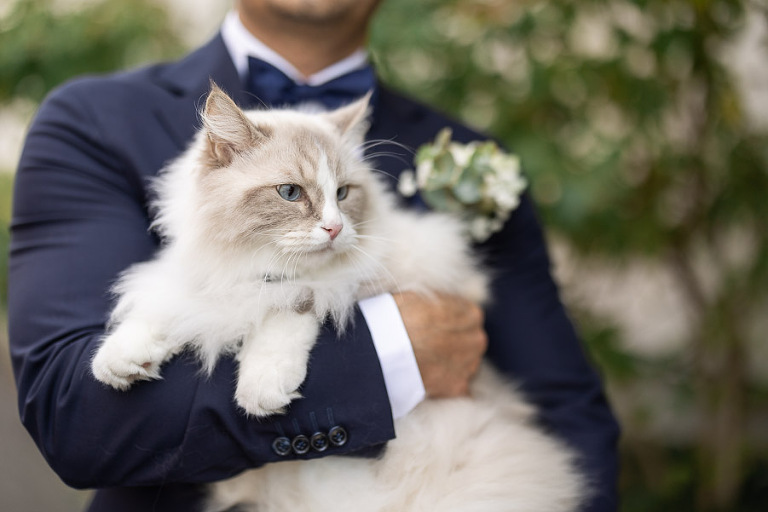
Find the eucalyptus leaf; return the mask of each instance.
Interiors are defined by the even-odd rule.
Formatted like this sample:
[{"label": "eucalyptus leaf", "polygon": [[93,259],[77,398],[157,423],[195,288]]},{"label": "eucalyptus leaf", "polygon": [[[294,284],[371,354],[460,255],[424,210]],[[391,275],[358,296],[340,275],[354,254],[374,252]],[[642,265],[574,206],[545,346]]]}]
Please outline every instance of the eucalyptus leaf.
[{"label": "eucalyptus leaf", "polygon": [[452,185],[455,181],[455,176],[457,169],[453,156],[448,152],[440,152],[434,159],[434,167],[433,172],[430,176],[428,183],[429,183],[429,188],[434,189]]},{"label": "eucalyptus leaf", "polygon": [[471,166],[461,170],[456,181],[453,185],[452,190],[455,197],[461,202],[467,205],[472,205],[480,202],[483,197],[483,185],[484,183],[482,174],[476,169]]},{"label": "eucalyptus leaf", "polygon": [[450,142],[452,135],[452,130],[446,127],[441,130],[436,137],[434,145],[441,151],[446,150]]},{"label": "eucalyptus leaf", "polygon": [[423,199],[431,208],[437,211],[452,212],[457,213],[462,211],[462,205],[444,189],[424,189],[421,193]]}]

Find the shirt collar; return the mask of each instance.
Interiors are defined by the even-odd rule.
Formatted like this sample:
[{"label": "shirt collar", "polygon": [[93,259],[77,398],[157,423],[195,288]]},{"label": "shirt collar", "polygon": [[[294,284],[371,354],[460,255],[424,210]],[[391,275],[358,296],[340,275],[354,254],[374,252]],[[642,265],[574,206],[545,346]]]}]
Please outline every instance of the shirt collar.
[{"label": "shirt collar", "polygon": [[293,65],[250,33],[242,23],[236,11],[230,11],[225,18],[221,30],[221,36],[242,81],[248,74],[248,57],[251,56],[263,60],[278,69],[298,84],[304,84],[312,86],[318,86],[365,66],[368,64],[368,54],[362,47],[349,56],[322,70],[307,77],[303,76]]}]

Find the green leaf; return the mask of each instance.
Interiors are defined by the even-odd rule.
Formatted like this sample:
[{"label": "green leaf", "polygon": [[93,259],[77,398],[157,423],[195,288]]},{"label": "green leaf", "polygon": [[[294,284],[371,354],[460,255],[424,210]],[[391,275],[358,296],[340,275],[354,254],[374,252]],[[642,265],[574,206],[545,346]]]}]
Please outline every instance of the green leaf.
[{"label": "green leaf", "polygon": [[470,205],[478,203],[482,200],[483,194],[483,178],[481,173],[476,169],[472,167],[468,167],[460,171],[457,179],[452,188],[453,193],[458,200],[466,205]]}]

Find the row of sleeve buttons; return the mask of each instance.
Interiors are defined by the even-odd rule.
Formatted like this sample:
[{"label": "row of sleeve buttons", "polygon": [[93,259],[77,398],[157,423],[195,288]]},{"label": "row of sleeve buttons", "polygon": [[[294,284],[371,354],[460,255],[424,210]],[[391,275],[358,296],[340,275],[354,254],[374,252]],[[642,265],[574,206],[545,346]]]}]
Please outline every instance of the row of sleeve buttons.
[{"label": "row of sleeve buttons", "polygon": [[272,448],[275,453],[280,456],[287,456],[293,453],[297,455],[303,455],[307,453],[311,450],[318,452],[323,452],[327,450],[329,446],[340,447],[346,444],[348,437],[346,430],[340,426],[334,426],[326,433],[318,431],[308,437],[302,434],[296,436],[291,439],[285,436],[280,436],[275,439],[272,444]]}]

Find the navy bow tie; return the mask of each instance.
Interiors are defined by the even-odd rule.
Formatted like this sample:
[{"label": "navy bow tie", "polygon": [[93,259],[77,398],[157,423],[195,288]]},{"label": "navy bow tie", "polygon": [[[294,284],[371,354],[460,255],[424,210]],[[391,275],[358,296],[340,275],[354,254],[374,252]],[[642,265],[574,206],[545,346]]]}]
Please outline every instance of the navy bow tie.
[{"label": "navy bow tie", "polygon": [[274,66],[253,57],[249,57],[249,73],[247,78],[246,87],[248,91],[255,96],[256,101],[260,101],[269,106],[279,107],[286,105],[294,105],[305,102],[319,102],[329,109],[334,109],[360,98],[375,87],[375,77],[372,67],[368,66],[354,71],[318,86],[313,86],[297,84]]}]

